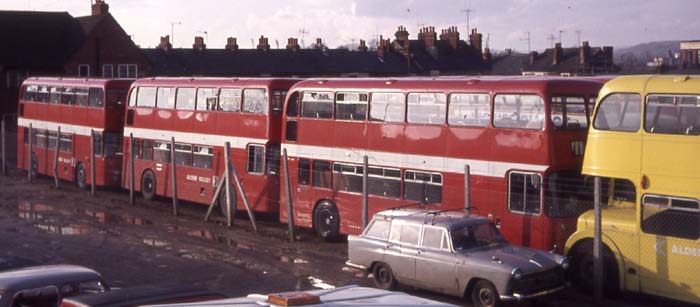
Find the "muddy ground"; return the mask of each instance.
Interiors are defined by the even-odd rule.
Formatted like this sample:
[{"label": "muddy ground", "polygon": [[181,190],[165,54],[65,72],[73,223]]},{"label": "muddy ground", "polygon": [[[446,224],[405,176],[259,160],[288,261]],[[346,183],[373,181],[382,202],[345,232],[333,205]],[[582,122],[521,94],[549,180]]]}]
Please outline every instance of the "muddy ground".
[{"label": "muddy ground", "polygon": [[[181,203],[178,217],[172,215],[171,201],[164,199],[150,202],[137,198],[135,206],[128,203],[128,192],[118,190],[98,189],[95,197],[67,182],[61,182],[61,188],[54,188],[52,178],[38,178],[31,184],[27,183],[25,172],[10,170],[10,177],[0,177],[0,268],[31,264],[58,264],[65,263],[83,265],[98,270],[111,285],[118,287],[171,282],[202,285],[231,296],[243,296],[248,294],[311,289],[352,284],[371,286],[371,281],[361,272],[345,266],[347,246],[345,242],[327,243],[317,238],[308,230],[297,231],[298,242],[287,242],[286,225],[278,224],[275,216],[259,217],[259,232],[254,232],[244,213],[239,214],[232,228],[227,228],[219,211],[214,211],[214,221],[202,222],[207,208],[199,204]],[[592,306],[589,297],[569,288],[563,293],[528,304],[539,306]],[[628,296],[605,305],[638,305],[655,306],[668,304],[657,299],[634,296]],[[463,300],[412,289],[401,288],[408,293],[447,302],[468,306]]]}]

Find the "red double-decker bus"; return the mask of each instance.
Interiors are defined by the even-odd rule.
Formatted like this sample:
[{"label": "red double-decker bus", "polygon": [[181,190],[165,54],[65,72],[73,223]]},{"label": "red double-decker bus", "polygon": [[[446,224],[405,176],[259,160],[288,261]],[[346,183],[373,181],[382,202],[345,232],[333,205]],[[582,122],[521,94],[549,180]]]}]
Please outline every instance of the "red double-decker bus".
[{"label": "red double-decker bus", "polygon": [[[56,143],[59,147],[58,166],[58,178],[75,182],[79,187],[85,188],[93,181],[90,172],[91,162],[91,133],[94,133],[95,165],[95,186],[120,186],[122,158],[121,146],[126,95],[132,80],[45,78],[33,77],[24,81],[20,91],[18,122],[18,167],[25,170],[30,163],[33,172],[40,174],[53,175]],[[32,131],[32,151],[30,155],[28,142],[30,126]]]},{"label": "red double-decker bus", "polygon": [[[464,208],[468,195],[473,213],[490,217],[512,243],[548,250],[561,248],[569,234],[573,232],[577,215],[590,206],[590,197],[580,173],[590,111],[602,83],[590,80],[510,77],[478,78],[463,77],[447,79],[311,79],[298,83],[290,90],[286,103],[282,147],[288,150],[294,220],[297,225],[314,228],[319,235],[327,237],[361,232],[362,191],[364,156],[368,158],[368,216],[385,209],[410,204],[421,204],[443,210]],[[281,221],[286,222],[287,214],[281,209]]]},{"label": "red double-decker bus", "polygon": [[[259,212],[277,212],[279,204],[279,166],[281,119],[284,100],[288,89],[299,80],[279,78],[149,78],[137,80],[131,87],[124,131],[125,158],[130,156],[132,147],[135,155],[134,165],[135,173],[134,187],[148,200],[157,196],[173,197],[171,167],[176,167],[178,199],[207,204],[211,202],[217,185],[224,171],[224,142],[231,142],[231,160],[242,180],[247,197],[253,210]],[[125,159],[123,187],[129,188],[129,159]],[[171,141],[174,137],[174,162],[170,159]],[[244,209],[242,202],[238,202],[238,208]]]}]

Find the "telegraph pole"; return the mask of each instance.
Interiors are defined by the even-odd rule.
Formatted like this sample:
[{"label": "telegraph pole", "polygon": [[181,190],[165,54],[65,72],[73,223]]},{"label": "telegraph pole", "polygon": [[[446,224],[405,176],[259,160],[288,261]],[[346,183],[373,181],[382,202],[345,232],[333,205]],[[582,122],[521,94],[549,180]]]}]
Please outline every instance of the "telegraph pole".
[{"label": "telegraph pole", "polygon": [[465,0],[465,7],[460,12],[465,14],[466,16],[467,30],[467,34],[471,33],[470,32],[470,14],[475,11],[470,8],[471,7],[470,2],[468,6],[467,0]]},{"label": "telegraph pole", "polygon": [[173,47],[175,46],[174,33],[174,29],[175,25],[182,25],[182,22],[178,21],[176,22],[170,22],[171,28],[171,34],[170,39],[171,37],[171,43]]},{"label": "telegraph pole", "polygon": [[527,37],[526,38],[522,38],[519,40],[523,41],[527,41],[528,49],[528,53],[532,52],[531,51],[531,33],[529,31],[525,33],[527,33]]}]

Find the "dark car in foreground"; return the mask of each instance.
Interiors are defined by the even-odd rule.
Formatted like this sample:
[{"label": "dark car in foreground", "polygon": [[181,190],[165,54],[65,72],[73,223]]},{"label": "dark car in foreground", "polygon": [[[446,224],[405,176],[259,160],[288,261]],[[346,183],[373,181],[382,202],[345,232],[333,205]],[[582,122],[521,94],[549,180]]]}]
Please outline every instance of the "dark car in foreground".
[{"label": "dark car in foreground", "polygon": [[0,272],[0,307],[23,306],[55,306],[63,298],[83,294],[104,292],[110,290],[100,274],[93,270],[85,267],[72,265],[49,265],[45,266],[38,266]]},{"label": "dark car in foreground", "polygon": [[471,299],[476,306],[496,306],[502,301],[518,301],[545,295],[561,290],[566,286],[564,272],[568,265],[566,258],[556,254],[511,245],[504,240],[497,228],[490,220],[474,215],[418,209],[398,209],[379,212],[360,236],[348,236],[348,265],[372,272],[377,288],[392,289],[398,283]]},{"label": "dark car in foreground", "polygon": [[205,288],[188,285],[175,285],[164,284],[160,285],[149,285],[124,288],[96,294],[91,294],[81,295],[63,299],[60,307],[132,307],[146,305],[174,303],[182,303],[206,301],[226,298],[226,296],[217,292],[211,291]]}]

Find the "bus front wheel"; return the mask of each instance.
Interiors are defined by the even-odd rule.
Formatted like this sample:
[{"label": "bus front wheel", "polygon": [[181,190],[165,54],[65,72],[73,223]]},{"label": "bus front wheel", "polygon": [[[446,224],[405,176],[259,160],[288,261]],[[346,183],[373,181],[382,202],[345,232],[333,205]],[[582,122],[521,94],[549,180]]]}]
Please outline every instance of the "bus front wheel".
[{"label": "bus front wheel", "polygon": [[[593,240],[586,240],[575,247],[569,255],[571,259],[571,266],[568,273],[573,283],[587,292],[592,293],[595,287],[594,274]],[[603,264],[604,268],[603,275],[603,289],[606,296],[610,297],[619,292],[619,279],[617,262],[612,252],[605,244],[603,247]]]},{"label": "bus front wheel", "polygon": [[83,164],[79,163],[76,168],[76,170],[75,181],[78,188],[83,189],[87,189],[88,185],[87,182],[87,173],[85,168]]},{"label": "bus front wheel", "polygon": [[340,219],[337,207],[332,203],[328,201],[323,201],[318,204],[314,210],[313,219],[313,223],[314,229],[318,235],[328,241],[336,241],[340,235]]},{"label": "bus front wheel", "polygon": [[143,175],[141,179],[141,192],[144,199],[150,201],[154,199],[155,197],[156,184],[156,180],[155,176],[152,171],[148,170]]}]

